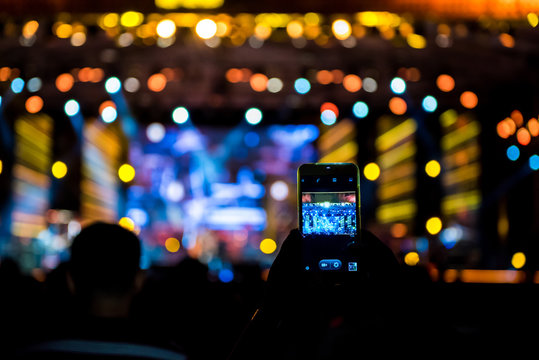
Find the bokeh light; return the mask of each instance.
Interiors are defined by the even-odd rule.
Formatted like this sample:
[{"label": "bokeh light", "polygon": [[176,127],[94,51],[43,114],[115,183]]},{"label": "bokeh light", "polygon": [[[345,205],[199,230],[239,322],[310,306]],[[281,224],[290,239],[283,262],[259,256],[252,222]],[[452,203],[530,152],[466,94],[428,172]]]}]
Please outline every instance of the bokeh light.
[{"label": "bokeh light", "polygon": [[29,79],[27,84],[27,88],[29,92],[36,92],[40,90],[42,86],[42,80],[38,77],[34,77],[30,79]]},{"label": "bokeh light", "polygon": [[466,91],[462,93],[460,97],[460,101],[463,107],[470,109],[472,109],[476,107],[478,103],[478,98],[476,94],[474,92],[470,91]]},{"label": "bokeh light", "polygon": [[365,102],[359,101],[353,105],[353,109],[352,109],[355,116],[359,118],[364,118],[368,115],[369,111],[369,107],[368,106]]},{"label": "bokeh light", "polygon": [[429,177],[435,178],[436,177],[440,174],[441,170],[441,166],[439,162],[435,160],[428,161],[425,167],[425,171]]},{"label": "bokeh light", "polygon": [[175,35],[176,31],[176,25],[173,20],[167,19],[163,19],[165,20],[160,21],[157,26],[156,28],[156,32],[159,37],[166,39],[170,38]]},{"label": "bokeh light", "polygon": [[101,117],[104,122],[106,123],[110,123],[114,122],[117,118],[117,111],[115,107],[111,106],[108,106],[104,107],[101,113]]},{"label": "bokeh light", "polygon": [[524,146],[528,145],[529,144],[531,140],[531,136],[529,132],[526,128],[519,128],[516,134],[518,143]]},{"label": "bokeh light", "polygon": [[405,101],[402,98],[398,97],[394,97],[390,99],[389,103],[389,107],[391,112],[396,115],[402,115],[406,113],[407,109],[407,105]]},{"label": "bokeh light", "polygon": [[520,152],[519,148],[515,145],[510,145],[512,146],[509,146],[506,152],[506,154],[509,160],[514,161],[518,160],[518,159],[520,156]]},{"label": "bokeh light", "polygon": [[287,198],[289,193],[289,189],[287,183],[281,180],[277,180],[271,185],[270,190],[270,194],[272,198],[278,201],[282,201],[286,199]]},{"label": "bokeh light", "polygon": [[377,84],[376,80],[370,77],[367,77],[363,79],[363,88],[366,92],[371,93],[375,92],[378,88],[378,84]]},{"label": "bokeh light", "polygon": [[146,129],[146,135],[149,140],[154,143],[159,143],[165,137],[166,131],[165,127],[160,123],[155,122],[155,123],[150,124]]},{"label": "bokeh light", "polygon": [[257,92],[262,92],[266,90],[267,88],[268,83],[268,79],[266,75],[260,73],[256,73],[251,76],[249,82],[252,89]]},{"label": "bokeh light", "polygon": [[455,82],[453,78],[449,75],[445,74],[442,74],[437,77],[436,84],[441,91],[445,92],[449,92],[453,90],[455,86]]},{"label": "bokeh light", "polygon": [[283,83],[281,79],[277,78],[273,77],[275,78],[270,78],[267,83],[267,87],[268,91],[272,93],[276,93],[280,92],[283,88]]},{"label": "bokeh light", "polygon": [[337,117],[337,116],[334,111],[328,109],[323,111],[322,112],[320,116],[322,123],[328,126],[330,126],[336,123]]},{"label": "bokeh light", "polygon": [[339,111],[338,106],[331,102],[325,102],[321,105],[320,110],[321,114],[322,113],[327,110],[328,110],[332,111],[335,115],[337,118],[339,115]]},{"label": "bokeh light", "polygon": [[294,84],[294,88],[296,92],[303,95],[309,92],[311,88],[311,84],[310,83],[307,79],[303,78],[299,78],[295,80]]},{"label": "bokeh light", "polygon": [[61,92],[65,92],[70,91],[74,84],[74,78],[71,74],[67,73],[64,73],[59,75],[56,79],[55,84],[57,89]]},{"label": "bokeh light", "polygon": [[420,259],[418,252],[412,251],[410,252],[409,252],[405,255],[404,260],[405,264],[409,266],[415,266],[419,263]]},{"label": "bokeh light", "polygon": [[406,83],[403,79],[399,77],[394,77],[390,83],[390,87],[392,92],[396,94],[401,94],[405,92],[406,88]]},{"label": "bokeh light", "polygon": [[78,102],[72,98],[65,103],[64,108],[65,113],[69,116],[73,116],[77,114],[80,110],[80,106]]},{"label": "bokeh light", "polygon": [[180,243],[180,242],[177,238],[171,237],[170,237],[165,240],[165,247],[167,251],[171,253],[175,253],[179,251],[181,246]]},{"label": "bokeh light", "polygon": [[140,86],[140,82],[137,78],[133,77],[128,77],[130,78],[125,79],[123,85],[126,91],[132,93],[133,93],[139,90]]},{"label": "bokeh light", "polygon": [[106,91],[110,94],[114,94],[121,90],[121,84],[120,80],[116,77],[111,77],[107,79],[105,83],[105,87]]},{"label": "bokeh light", "polygon": [[167,81],[166,76],[161,73],[157,73],[152,75],[148,78],[147,83],[148,89],[149,89],[154,92],[161,92],[166,87]]},{"label": "bokeh light", "polygon": [[232,270],[226,268],[219,270],[218,276],[219,280],[224,283],[229,283],[234,280],[234,274]]},{"label": "bokeh light", "polygon": [[134,231],[135,229],[135,223],[131,218],[127,217],[123,217],[119,219],[118,224],[122,227],[130,231]]},{"label": "bokeh light", "polygon": [[176,107],[172,113],[172,118],[174,122],[178,124],[182,124],[188,121],[190,116],[188,110],[184,107]]},{"label": "bokeh light", "polygon": [[532,136],[536,137],[539,136],[539,121],[535,118],[531,118],[527,123],[526,127],[527,125],[528,130]]},{"label": "bokeh light", "polygon": [[300,21],[296,20],[293,20],[288,23],[286,27],[287,34],[288,34],[290,38],[295,39],[299,38],[303,36],[303,32],[304,30],[303,25]]},{"label": "bokeh light", "polygon": [[43,99],[39,96],[35,95],[28,98],[25,103],[25,108],[28,112],[33,114],[38,113],[42,109],[44,104]]},{"label": "bokeh light", "polygon": [[124,164],[119,167],[118,174],[120,180],[126,183],[132,181],[135,177],[135,169],[129,164]]},{"label": "bokeh light", "polygon": [[496,131],[499,136],[504,139],[508,138],[511,134],[511,129],[509,124],[505,120],[501,120],[497,125]]},{"label": "bokeh light", "polygon": [[22,92],[24,88],[25,84],[24,80],[22,78],[18,77],[12,80],[10,87],[12,91],[12,92],[17,94]]},{"label": "bokeh light", "polygon": [[343,19],[337,19],[339,20],[335,20],[332,24],[332,31],[335,37],[340,40],[344,40],[348,38],[352,33],[352,28],[349,22]]},{"label": "bokeh light", "polygon": [[539,169],[539,155],[535,154],[529,158],[529,165],[531,169],[535,171]]},{"label": "bokeh light", "polygon": [[261,252],[262,252],[265,254],[272,254],[277,249],[277,245],[275,241],[274,240],[270,238],[265,238],[267,239],[262,240],[259,246]]},{"label": "bokeh light", "polygon": [[376,163],[372,162],[366,165],[363,172],[366,179],[373,181],[377,180],[380,175],[380,168]]},{"label": "bokeh light", "polygon": [[196,24],[195,30],[196,34],[201,38],[206,40],[211,38],[215,36],[217,32],[217,25],[214,20],[208,19],[204,19],[200,21]]},{"label": "bokeh light", "polygon": [[52,174],[55,178],[60,179],[66,176],[68,170],[67,166],[64,162],[60,161],[57,161],[53,163],[51,170]]},{"label": "bokeh light", "polygon": [[343,83],[343,87],[349,92],[353,93],[357,92],[361,89],[362,85],[362,82],[360,77],[356,75],[352,74],[351,74],[344,76]]},{"label": "bokeh light", "polygon": [[246,146],[251,147],[255,147],[259,145],[260,143],[260,137],[256,132],[250,131],[251,132],[247,132],[244,136],[244,142]]},{"label": "bokeh light", "polygon": [[517,252],[513,254],[511,261],[512,266],[516,269],[520,269],[523,268],[526,262],[526,257],[524,253],[522,252]]},{"label": "bokeh light", "polygon": [[263,115],[260,109],[254,107],[249,109],[245,112],[245,119],[248,123],[252,125],[256,125],[260,123],[262,119]]},{"label": "bokeh light", "polygon": [[426,229],[431,235],[435,235],[439,233],[442,229],[442,222],[440,218],[438,217],[432,217],[427,220],[426,225]]},{"label": "bokeh light", "polygon": [[391,235],[395,238],[400,238],[405,237],[408,231],[408,227],[403,223],[396,223],[391,226],[390,231]]},{"label": "bokeh light", "polygon": [[423,109],[428,112],[434,112],[437,108],[438,104],[436,98],[430,95],[427,96],[423,98],[422,105]]},{"label": "bokeh light", "polygon": [[125,27],[135,27],[140,25],[144,21],[144,17],[142,13],[134,11],[127,11],[121,15],[120,20],[121,25]]}]

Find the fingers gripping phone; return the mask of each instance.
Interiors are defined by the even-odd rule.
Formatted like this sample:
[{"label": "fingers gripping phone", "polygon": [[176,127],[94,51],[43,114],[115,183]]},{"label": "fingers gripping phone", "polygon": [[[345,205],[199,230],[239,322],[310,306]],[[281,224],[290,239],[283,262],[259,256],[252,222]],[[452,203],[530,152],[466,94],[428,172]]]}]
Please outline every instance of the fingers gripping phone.
[{"label": "fingers gripping phone", "polygon": [[358,259],[347,251],[357,238],[360,233],[360,208],[359,171],[357,165],[350,163],[311,163],[301,165],[298,169],[297,179],[298,195],[298,216],[299,228],[303,238],[303,268],[309,272],[332,272],[337,273],[358,271]]}]

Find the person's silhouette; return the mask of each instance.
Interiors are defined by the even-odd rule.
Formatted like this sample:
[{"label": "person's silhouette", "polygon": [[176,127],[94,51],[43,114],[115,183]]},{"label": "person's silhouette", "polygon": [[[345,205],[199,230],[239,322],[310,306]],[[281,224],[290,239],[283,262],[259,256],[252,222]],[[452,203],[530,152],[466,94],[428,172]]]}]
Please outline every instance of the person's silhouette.
[{"label": "person's silhouette", "polygon": [[130,316],[131,304],[142,284],[143,275],[139,266],[141,251],[140,241],[134,233],[118,225],[99,222],[86,226],[74,239],[71,248],[70,260],[67,265],[67,282],[75,300],[74,313],[66,317],[68,322],[60,324],[59,331],[45,340],[27,347],[21,353],[22,358],[41,358],[44,354],[58,358],[96,358],[105,359],[109,358],[160,359],[182,359],[186,358],[177,348],[160,338],[156,338],[155,330],[142,328]]}]

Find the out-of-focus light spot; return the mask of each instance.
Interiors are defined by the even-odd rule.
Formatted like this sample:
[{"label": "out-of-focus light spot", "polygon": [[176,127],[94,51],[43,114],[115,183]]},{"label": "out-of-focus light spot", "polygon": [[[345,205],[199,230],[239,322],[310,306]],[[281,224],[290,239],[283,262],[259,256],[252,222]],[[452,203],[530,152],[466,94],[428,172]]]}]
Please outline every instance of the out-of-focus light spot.
[{"label": "out-of-focus light spot", "polygon": [[174,122],[178,124],[182,124],[188,121],[189,119],[189,114],[188,110],[184,107],[176,107],[172,113],[172,118]]},{"label": "out-of-focus light spot", "polygon": [[35,20],[31,20],[27,22],[23,26],[22,30],[22,34],[24,38],[28,39],[35,35],[39,27],[39,23]]},{"label": "out-of-focus light spot", "polygon": [[527,125],[528,130],[532,136],[536,137],[539,136],[539,121],[535,118],[531,118],[527,123],[526,127]]},{"label": "out-of-focus light spot", "polygon": [[440,173],[441,171],[441,167],[439,162],[435,160],[432,160],[428,162],[425,167],[425,171],[427,174],[429,176],[433,178],[437,177]]},{"label": "out-of-focus light spot", "polygon": [[124,165],[121,165],[118,171],[118,175],[121,181],[125,182],[126,183],[132,181],[135,177],[135,170],[132,165],[126,164],[122,164]]},{"label": "out-of-focus light spot", "polygon": [[307,79],[303,78],[299,78],[295,80],[294,84],[294,88],[296,92],[303,95],[309,92],[311,88],[311,84],[310,83]]},{"label": "out-of-focus light spot", "polygon": [[518,110],[513,110],[511,113],[510,117],[511,117],[517,126],[518,127],[522,126],[524,121],[524,119],[522,113]]},{"label": "out-of-focus light spot", "polygon": [[528,23],[533,27],[536,28],[539,23],[539,17],[537,14],[533,13],[528,13],[527,16]]},{"label": "out-of-focus light spot", "polygon": [[520,269],[525,266],[526,261],[526,257],[524,253],[522,252],[517,252],[513,254],[511,261],[512,266],[516,269]]},{"label": "out-of-focus light spot", "polygon": [[352,109],[355,116],[359,118],[364,118],[368,115],[369,111],[369,107],[368,106],[365,102],[359,101],[353,105],[353,109]]},{"label": "out-of-focus light spot", "polygon": [[361,88],[362,86],[362,82],[360,77],[354,74],[349,74],[344,77],[343,82],[343,87],[348,91],[352,93],[358,92]]},{"label": "out-of-focus light spot", "polygon": [[372,78],[368,77],[367,77],[363,79],[363,89],[367,92],[372,93],[376,91],[378,87],[377,81]]},{"label": "out-of-focus light spot", "polygon": [[167,81],[166,76],[161,73],[157,73],[150,76],[147,81],[147,85],[150,90],[154,92],[158,92],[162,91],[166,87]]},{"label": "out-of-focus light spot", "polygon": [[511,129],[509,124],[504,120],[501,120],[497,125],[497,133],[500,137],[505,139],[509,137],[511,134]]},{"label": "out-of-focus light spot", "polygon": [[449,228],[442,230],[440,234],[440,240],[444,246],[448,249],[450,249],[454,247],[456,243],[462,239],[463,233],[462,229],[459,227],[449,227]]},{"label": "out-of-focus light spot", "polygon": [[478,102],[478,98],[476,94],[470,91],[466,91],[461,94],[460,99],[461,104],[466,108],[471,109],[475,108],[477,106]]},{"label": "out-of-focus light spot", "polygon": [[25,107],[28,112],[34,114],[40,112],[43,107],[43,100],[40,96],[35,95],[28,98],[25,103]]},{"label": "out-of-focus light spot", "polygon": [[390,99],[389,103],[389,107],[391,112],[396,115],[402,115],[406,113],[407,109],[407,105],[405,101],[402,98],[398,97],[394,97]]},{"label": "out-of-focus light spot", "polygon": [[517,140],[521,145],[525,146],[529,144],[531,140],[531,136],[528,130],[527,129],[522,127],[523,128],[518,129],[517,134],[516,132]]},{"label": "out-of-focus light spot", "polygon": [[365,178],[371,181],[373,181],[377,180],[380,175],[380,168],[376,163],[372,162],[371,162],[364,167],[364,174]]},{"label": "out-of-focus light spot", "polygon": [[123,217],[119,219],[118,224],[122,227],[130,231],[134,231],[135,229],[135,223],[131,218],[127,217]]},{"label": "out-of-focus light spot", "polygon": [[390,231],[391,235],[396,238],[400,238],[405,237],[408,231],[408,227],[403,223],[396,223],[391,226]]},{"label": "out-of-focus light spot", "polygon": [[174,202],[178,202],[180,201],[184,198],[185,194],[185,189],[182,183],[178,181],[172,181],[168,186],[166,191],[166,195],[167,199]]},{"label": "out-of-focus light spot", "polygon": [[333,112],[337,118],[339,115],[339,110],[337,106],[333,103],[329,102],[326,102],[321,105],[320,110],[321,113],[325,111],[325,110],[329,110]]},{"label": "out-of-focus light spot", "polygon": [[304,30],[303,25],[300,21],[296,20],[293,20],[288,23],[286,27],[286,30],[290,38],[295,39],[299,38],[303,36],[303,32]]},{"label": "out-of-focus light spot", "polygon": [[28,81],[27,86],[28,91],[32,92],[36,92],[40,90],[42,86],[42,82],[40,78],[38,77],[33,77]]},{"label": "out-of-focus light spot", "polygon": [[252,125],[256,125],[260,123],[262,119],[263,115],[261,111],[257,108],[252,108],[248,109],[245,114],[245,119],[248,123]]},{"label": "out-of-focus light spot", "polygon": [[260,137],[257,133],[253,132],[247,132],[244,136],[244,143],[249,147],[255,147],[259,145],[260,141]]},{"label": "out-of-focus light spot", "polygon": [[165,239],[165,249],[171,253],[175,253],[179,251],[180,249],[180,241],[176,238],[172,237]]},{"label": "out-of-focus light spot", "polygon": [[144,17],[142,13],[134,11],[127,11],[121,15],[120,20],[121,25],[125,27],[135,27],[140,25],[144,21]]},{"label": "out-of-focus light spot", "polygon": [[427,238],[425,237],[421,237],[416,240],[416,247],[417,251],[422,252],[427,251],[429,246],[429,242]]},{"label": "out-of-focus light spot", "polygon": [[406,38],[408,45],[413,48],[417,49],[421,49],[425,48],[427,44],[426,39],[422,35],[416,34],[411,34],[406,37]]},{"label": "out-of-focus light spot", "polygon": [[175,22],[169,19],[165,19],[161,21],[160,21],[157,26],[156,28],[156,32],[159,37],[166,39],[170,38],[175,35],[176,31],[176,26]]},{"label": "out-of-focus light spot", "polygon": [[352,28],[349,22],[343,19],[337,19],[339,20],[335,20],[332,24],[332,30],[335,37],[340,40],[344,40],[351,36],[352,30]]},{"label": "out-of-focus light spot", "polygon": [[60,161],[56,161],[52,166],[51,171],[52,169],[52,174],[55,178],[60,179],[66,176],[68,170],[67,166],[64,162]]},{"label": "out-of-focus light spot", "polygon": [[233,274],[232,270],[228,269],[224,268],[226,269],[221,269],[218,274],[218,277],[220,281],[224,283],[228,283],[232,281],[234,278],[234,272]]},{"label": "out-of-focus light spot", "polygon": [[133,93],[139,90],[140,86],[140,82],[137,78],[133,77],[128,77],[124,82],[124,87],[127,92]]},{"label": "out-of-focus light spot", "polygon": [[121,90],[121,84],[120,80],[116,77],[111,77],[105,81],[105,88],[108,93],[110,94],[114,94]]},{"label": "out-of-focus light spot", "polygon": [[432,235],[438,234],[441,231],[442,227],[442,222],[440,218],[438,217],[432,217],[427,220],[426,224],[426,228],[428,232]]},{"label": "out-of-focus light spot", "polygon": [[69,38],[72,34],[72,32],[73,28],[71,24],[63,23],[56,23],[56,28],[55,32],[57,37],[60,38],[65,39]]},{"label": "out-of-focus light spot", "polygon": [[272,198],[278,201],[280,201],[284,200],[288,197],[289,191],[288,185],[283,181],[282,180],[278,180],[273,183],[270,188],[270,194]]},{"label": "out-of-focus light spot", "polygon": [[2,173],[3,169],[3,163],[1,159],[0,161],[0,175]]},{"label": "out-of-focus light spot", "polygon": [[509,34],[505,33],[501,33],[498,38],[501,44],[505,47],[509,48],[513,48],[515,45],[515,40],[513,36]]},{"label": "out-of-focus light spot", "polygon": [[390,87],[393,93],[394,92],[396,94],[400,94],[404,93],[406,89],[406,85],[405,81],[402,78],[396,77],[394,78],[393,78],[390,84]]},{"label": "out-of-focus light spot", "polygon": [[262,40],[266,40],[270,37],[272,32],[272,28],[266,24],[264,23],[260,23],[255,26],[254,31],[254,35],[258,38]]},{"label": "out-of-focus light spot", "polygon": [[261,92],[265,91],[267,89],[268,79],[266,75],[260,73],[256,73],[251,76],[249,82],[251,87],[254,91]]},{"label": "out-of-focus light spot", "polygon": [[112,28],[118,26],[120,18],[118,14],[116,13],[110,13],[103,15],[100,19],[100,23],[102,27],[108,28]]},{"label": "out-of-focus light spot", "polygon": [[196,26],[195,31],[198,36],[203,39],[209,39],[216,35],[217,31],[217,25],[213,20],[209,19],[204,19],[200,21],[199,21]]},{"label": "out-of-focus light spot", "polygon": [[102,110],[101,115],[102,120],[106,123],[111,123],[115,121],[117,117],[117,110],[112,106],[107,106]]},{"label": "out-of-focus light spot", "polygon": [[277,244],[276,243],[273,239],[267,238],[263,240],[262,240],[259,246],[260,250],[265,254],[270,254],[274,253],[277,248]]},{"label": "out-of-focus light spot", "polygon": [[535,171],[539,169],[539,155],[535,154],[529,158],[529,165],[531,169]]},{"label": "out-of-focus light spot", "polygon": [[409,266],[415,266],[419,263],[420,259],[419,255],[417,252],[411,251],[413,252],[409,252],[405,255],[404,260],[405,264]]},{"label": "out-of-focus light spot", "polygon": [[512,161],[516,161],[520,156],[520,152],[519,148],[515,145],[510,145],[512,146],[509,146],[506,152],[508,159]]},{"label": "out-of-focus light spot", "polygon": [[227,80],[228,81],[232,83],[237,83],[241,81],[242,81],[243,75],[241,70],[237,68],[231,68],[226,71],[225,76]]},{"label": "out-of-focus light spot", "polygon": [[283,86],[283,81],[278,78],[270,78],[267,83],[267,88],[269,92],[273,93],[277,93],[282,90]]},{"label": "out-of-focus light spot", "polygon": [[73,33],[70,40],[72,46],[79,47],[77,46],[82,46],[86,41],[86,35],[84,32],[80,31]]},{"label": "out-of-focus light spot", "polygon": [[24,88],[25,83],[24,80],[18,77],[12,80],[10,88],[11,87],[12,92],[17,94],[22,92]]},{"label": "out-of-focus light spot", "polygon": [[165,137],[166,131],[165,127],[160,123],[155,122],[149,125],[146,129],[146,135],[149,140],[154,143],[157,143],[161,141]]},{"label": "out-of-focus light spot", "polygon": [[131,218],[134,222],[140,226],[145,226],[148,222],[149,216],[147,212],[143,209],[139,208],[130,208],[127,213],[127,217]]},{"label": "out-of-focus light spot", "polygon": [[328,126],[330,126],[336,123],[337,117],[337,116],[334,111],[328,109],[323,111],[322,112],[320,116],[322,123]]},{"label": "out-of-focus light spot", "polygon": [[436,83],[439,89],[444,92],[449,92],[453,90],[455,86],[455,82],[453,78],[449,75],[445,74],[440,74],[442,75],[439,75],[436,81]]},{"label": "out-of-focus light spot", "polygon": [[59,75],[56,79],[55,84],[57,89],[62,92],[65,92],[70,91],[74,84],[74,79],[72,75],[68,73],[64,73]]},{"label": "out-of-focus light spot", "polygon": [[72,100],[69,100],[65,103],[64,108],[65,113],[69,116],[73,116],[77,114],[79,112],[80,108],[80,107],[79,103],[75,100],[71,99]]},{"label": "out-of-focus light spot", "polygon": [[435,98],[432,96],[428,95],[423,99],[422,104],[423,109],[428,112],[434,112],[437,108],[438,104],[436,98]]}]

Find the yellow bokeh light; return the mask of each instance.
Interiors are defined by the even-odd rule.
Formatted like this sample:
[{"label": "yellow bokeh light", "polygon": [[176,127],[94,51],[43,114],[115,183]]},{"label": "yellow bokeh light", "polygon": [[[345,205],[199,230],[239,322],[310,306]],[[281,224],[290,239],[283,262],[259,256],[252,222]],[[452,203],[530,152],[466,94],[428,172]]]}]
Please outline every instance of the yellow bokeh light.
[{"label": "yellow bokeh light", "polygon": [[417,252],[411,251],[413,252],[409,252],[405,255],[404,260],[405,263],[410,266],[414,266],[418,264],[420,259],[419,255]]},{"label": "yellow bokeh light", "polygon": [[139,12],[133,11],[127,11],[121,15],[120,20],[121,25],[125,27],[134,27],[138,26],[143,22],[144,18],[143,14]]},{"label": "yellow bokeh light", "polygon": [[166,19],[159,22],[156,28],[157,35],[162,38],[169,38],[175,35],[176,31],[176,25],[173,20],[168,19]]},{"label": "yellow bokeh light", "polygon": [[527,16],[527,19],[530,25],[535,28],[539,23],[539,17],[537,14],[533,13],[529,13]]},{"label": "yellow bokeh light", "polygon": [[60,38],[69,38],[72,34],[72,25],[63,23],[61,24],[59,24],[56,28],[56,35]]},{"label": "yellow bokeh light", "polygon": [[295,20],[290,22],[289,22],[286,28],[286,30],[288,34],[291,38],[295,39],[299,38],[303,36],[303,30],[304,32],[303,24],[299,21]]},{"label": "yellow bokeh light", "polygon": [[172,237],[165,239],[165,247],[169,252],[174,253],[178,252],[180,249],[180,241],[176,238]]},{"label": "yellow bokeh light", "polygon": [[372,162],[368,164],[367,164],[364,169],[364,177],[371,181],[375,181],[380,175],[380,168],[376,163]]},{"label": "yellow bokeh light", "polygon": [[131,165],[127,164],[122,164],[124,165],[121,165],[118,171],[118,173],[120,180],[127,183],[133,180],[135,176],[135,170]]},{"label": "yellow bokeh light", "polygon": [[60,179],[66,176],[68,170],[67,166],[64,162],[60,161],[56,161],[52,166],[52,173],[55,178]]},{"label": "yellow bokeh light", "polygon": [[3,169],[3,163],[1,159],[0,161],[0,175],[2,173]]},{"label": "yellow bokeh light", "polygon": [[217,25],[213,20],[209,19],[203,19],[197,23],[195,30],[197,35],[201,38],[204,39],[209,39],[213,37],[217,32]]},{"label": "yellow bokeh light", "polygon": [[427,44],[426,41],[425,37],[422,36],[417,34],[411,34],[406,37],[406,38],[408,45],[413,48],[417,49],[421,49],[425,48]]},{"label": "yellow bokeh light", "polygon": [[343,19],[339,19],[339,20],[334,21],[332,25],[332,29],[333,33],[337,39],[342,40],[344,40],[348,38],[352,34],[352,30],[351,26],[349,22]]},{"label": "yellow bokeh light", "polygon": [[277,249],[277,245],[275,241],[273,239],[267,238],[266,237],[260,244],[260,251],[266,254],[272,254]]},{"label": "yellow bokeh light", "polygon": [[435,160],[432,160],[428,162],[425,167],[425,171],[427,174],[429,176],[433,178],[437,177],[440,173],[441,171],[441,167],[439,162]]},{"label": "yellow bokeh light", "polygon": [[254,35],[258,38],[262,40],[266,40],[267,39],[271,36],[272,32],[272,28],[268,25],[264,23],[260,23],[255,26],[254,31]]},{"label": "yellow bokeh light", "polygon": [[432,235],[438,234],[441,231],[442,227],[442,222],[440,218],[438,217],[432,217],[427,220],[426,224],[426,228],[428,232]]},{"label": "yellow bokeh light", "polygon": [[512,266],[516,269],[520,269],[521,268],[525,265],[526,261],[526,257],[524,253],[522,252],[515,252],[517,253],[513,254],[511,262]]},{"label": "yellow bokeh light", "polygon": [[36,20],[30,20],[32,21],[28,21],[23,27],[22,32],[23,37],[28,39],[35,35],[36,31],[38,30],[39,24]]},{"label": "yellow bokeh light", "polygon": [[306,13],[304,17],[305,24],[312,25],[318,25],[320,22],[320,17],[317,13],[311,12],[307,13]]},{"label": "yellow bokeh light", "polygon": [[123,217],[119,220],[118,224],[124,228],[130,231],[134,231],[135,229],[135,224],[133,220],[131,218],[127,217]]},{"label": "yellow bokeh light", "polygon": [[116,13],[110,13],[103,15],[101,19],[101,23],[102,27],[109,28],[113,28],[117,26],[118,26],[120,18],[118,14]]}]

